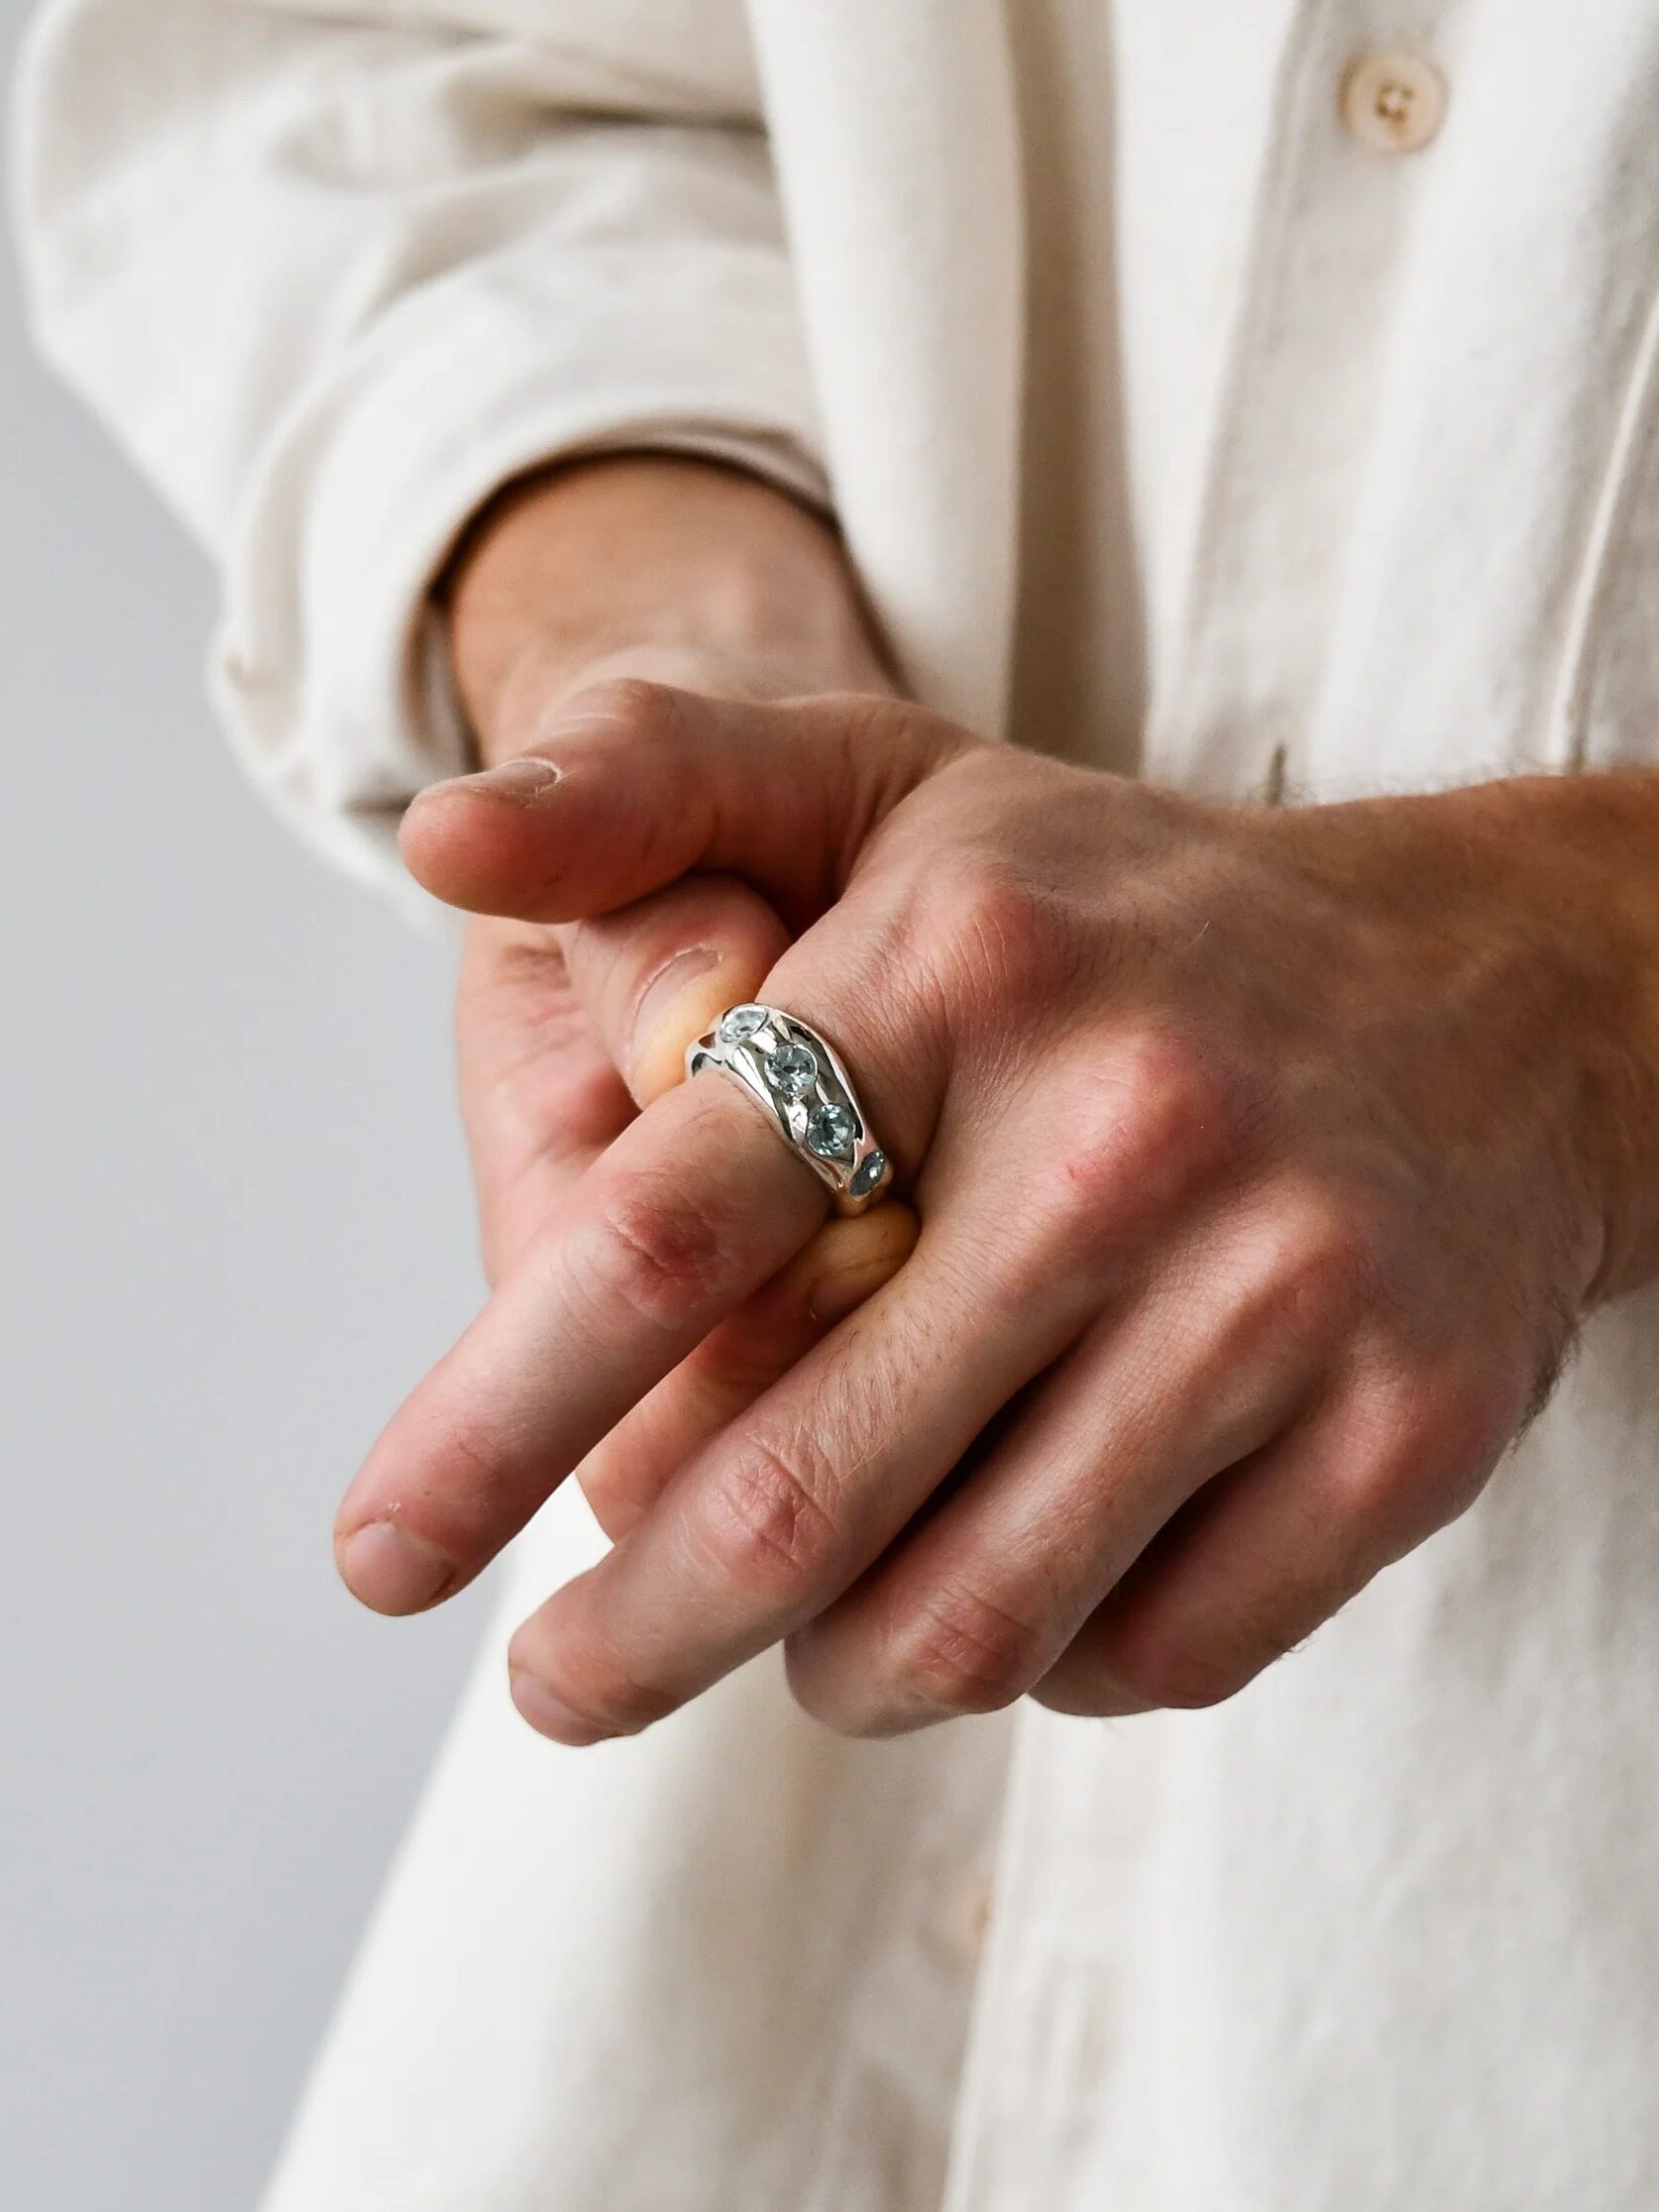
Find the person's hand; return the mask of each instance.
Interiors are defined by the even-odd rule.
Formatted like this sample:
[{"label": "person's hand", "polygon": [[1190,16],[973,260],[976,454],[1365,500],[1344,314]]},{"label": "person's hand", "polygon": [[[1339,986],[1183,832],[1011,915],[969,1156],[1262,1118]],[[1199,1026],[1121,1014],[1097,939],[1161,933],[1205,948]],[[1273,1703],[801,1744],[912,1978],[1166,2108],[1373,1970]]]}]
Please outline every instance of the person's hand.
[{"label": "person's hand", "polygon": [[[1524,784],[1304,811],[1223,811],[984,744],[917,711],[865,701],[740,708],[637,684],[587,694],[538,749],[556,770],[528,806],[477,778],[427,796],[405,830],[415,872],[458,902],[556,921],[615,914],[573,938],[577,977],[606,1032],[628,996],[606,940],[630,903],[698,869],[741,870],[800,935],[758,989],[837,1042],[923,1214],[922,1242],[899,1275],[676,1471],[606,1560],[551,1599],[514,1639],[515,1697],[534,1724],[572,1743],[644,1726],[780,1637],[802,1703],[839,1727],[887,1731],[1036,1694],[1077,1712],[1210,1702],[1230,1694],[1472,1499],[1542,1392],[1586,1304],[1653,1271],[1654,1191],[1634,1167],[1653,1081],[1652,777]],[[706,1078],[657,1099],[586,1175],[570,1207],[386,1431],[342,1509],[347,1537],[392,1510],[464,1581],[653,1383],[813,1233],[824,1193],[735,1086]]]},{"label": "person's hand", "polygon": [[[455,672],[486,758],[510,759],[585,682],[652,673],[716,694],[761,696],[824,681],[889,686],[850,594],[831,533],[789,500],[727,471],[648,455],[564,470],[515,487],[481,517],[446,582]],[[474,1169],[484,1266],[493,1285],[553,1222],[576,1181],[648,1100],[681,1079],[685,1048],[726,1004],[747,997],[789,941],[776,914],[740,880],[700,876],[641,904],[608,935],[612,989],[627,983],[631,1002],[612,1017],[609,1050],[573,989],[558,928],[485,916],[470,924],[458,977],[456,1028],[460,1103]],[[607,1532],[617,1534],[669,1470],[894,1272],[914,1243],[915,1218],[902,1206],[828,1228],[685,1360],[580,1470],[585,1491]]]}]

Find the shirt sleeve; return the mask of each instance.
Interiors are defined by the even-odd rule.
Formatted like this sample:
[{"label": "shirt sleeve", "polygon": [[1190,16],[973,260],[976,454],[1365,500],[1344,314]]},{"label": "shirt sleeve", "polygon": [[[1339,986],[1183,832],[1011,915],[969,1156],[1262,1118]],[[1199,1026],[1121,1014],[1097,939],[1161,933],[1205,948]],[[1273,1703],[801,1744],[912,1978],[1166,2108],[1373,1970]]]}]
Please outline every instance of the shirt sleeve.
[{"label": "shirt sleeve", "polygon": [[441,22],[225,0],[53,0],[31,38],[19,79],[19,221],[39,343],[220,560],[224,593],[211,683],[234,743],[259,787],[307,840],[355,873],[398,884],[392,832],[413,792],[468,762],[430,608],[430,584],[470,514],[514,474],[555,458],[636,444],[705,453],[755,469],[808,498],[827,499],[812,387],[764,134],[741,85],[740,11],[720,0],[658,15],[683,27],[667,54],[629,55],[612,19],[609,54],[574,34],[596,19],[589,0],[546,0],[546,39]]}]

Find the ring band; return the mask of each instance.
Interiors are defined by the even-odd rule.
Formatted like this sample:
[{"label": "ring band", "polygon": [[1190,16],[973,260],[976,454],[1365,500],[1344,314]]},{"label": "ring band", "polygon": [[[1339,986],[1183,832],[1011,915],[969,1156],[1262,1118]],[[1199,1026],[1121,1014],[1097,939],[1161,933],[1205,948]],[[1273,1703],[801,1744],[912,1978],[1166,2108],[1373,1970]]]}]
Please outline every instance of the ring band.
[{"label": "ring band", "polygon": [[846,1069],[829,1042],[809,1025],[779,1009],[746,1002],[726,1010],[712,1029],[686,1050],[687,1076],[712,1068],[735,1080],[770,1113],[788,1145],[830,1187],[840,1214],[858,1214],[891,1193],[892,1169],[886,1154],[876,1145]]}]

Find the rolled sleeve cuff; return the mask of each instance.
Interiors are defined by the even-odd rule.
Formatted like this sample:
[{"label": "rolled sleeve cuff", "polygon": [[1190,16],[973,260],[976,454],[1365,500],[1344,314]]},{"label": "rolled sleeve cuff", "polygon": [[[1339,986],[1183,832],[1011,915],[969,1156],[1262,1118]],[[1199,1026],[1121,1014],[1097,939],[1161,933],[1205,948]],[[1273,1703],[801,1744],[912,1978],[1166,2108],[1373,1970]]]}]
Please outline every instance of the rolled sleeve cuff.
[{"label": "rolled sleeve cuff", "polygon": [[574,266],[474,269],[401,301],[282,428],[240,515],[227,562],[226,610],[211,660],[214,698],[253,781],[305,842],[348,871],[388,891],[414,915],[432,911],[397,863],[394,832],[407,801],[430,781],[465,770],[471,758],[431,602],[431,588],[468,519],[511,478],[556,460],[629,447],[687,452],[737,464],[814,502],[829,503],[811,384],[786,261],[766,249],[594,251]]}]

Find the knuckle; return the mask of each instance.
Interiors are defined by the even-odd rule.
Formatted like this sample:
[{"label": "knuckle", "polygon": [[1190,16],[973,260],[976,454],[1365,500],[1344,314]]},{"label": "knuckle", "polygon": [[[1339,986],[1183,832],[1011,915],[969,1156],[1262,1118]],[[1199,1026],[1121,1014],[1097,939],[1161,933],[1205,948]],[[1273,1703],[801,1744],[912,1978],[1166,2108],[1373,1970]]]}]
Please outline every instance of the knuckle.
[{"label": "knuckle", "polygon": [[676,696],[672,688],[636,676],[614,676],[585,685],[572,695],[561,715],[563,724],[584,729],[611,730],[631,736],[651,738],[672,734],[677,711]]},{"label": "knuckle", "polygon": [[940,1589],[896,1634],[886,1672],[894,1691],[906,1702],[955,1714],[986,1714],[1009,1706],[1042,1674],[1047,1653],[1043,1629],[1033,1620],[976,1588],[958,1581]]},{"label": "knuckle", "polygon": [[1332,1473],[1335,1513],[1380,1562],[1400,1555],[1472,1505],[1517,1428],[1517,1380],[1481,1375],[1434,1378],[1417,1369],[1403,1374],[1373,1397],[1354,1451]]},{"label": "knuckle", "polygon": [[1382,1303],[1384,1274],[1380,1237],[1375,1224],[1359,1201],[1336,1187],[1308,1184],[1281,1195],[1271,1208],[1262,1232],[1261,1275],[1274,1315],[1299,1334],[1314,1334],[1354,1319],[1363,1308]]},{"label": "knuckle", "polygon": [[1478,1471],[1482,1479],[1519,1433],[1530,1409],[1535,1389],[1533,1364],[1519,1357],[1511,1364],[1495,1358],[1489,1363],[1461,1367],[1428,1392],[1423,1409],[1424,1422],[1438,1440],[1440,1456],[1454,1467]]},{"label": "knuckle", "polygon": [[1088,1210],[1121,1213],[1126,1202],[1158,1211],[1175,1200],[1229,1154],[1238,1127],[1237,1104],[1226,1076],[1202,1051],[1182,1039],[1146,1031],[1120,1041],[1089,1077],[1089,1092],[1066,1150],[1068,1179],[1074,1198]]},{"label": "knuckle", "polygon": [[1312,1508],[1330,1544],[1344,1543],[1356,1556],[1391,1551],[1393,1536],[1415,1518],[1410,1495],[1421,1488],[1425,1450],[1430,1447],[1426,1427],[1408,1394],[1380,1391],[1363,1404],[1354,1426],[1317,1480]]},{"label": "knuckle", "polygon": [[1051,1000],[1060,969],[1064,920],[1062,905],[1002,858],[984,850],[970,850],[949,868],[931,872],[917,888],[913,929],[928,950],[930,965],[975,995],[1020,1003],[1039,988]]},{"label": "knuckle", "polygon": [[545,1673],[550,1686],[577,1718],[598,1730],[618,1734],[635,1733],[664,1717],[674,1709],[675,1698],[630,1674],[608,1648],[587,1640],[572,1639],[560,1648],[557,1667]]},{"label": "knuckle", "polygon": [[1331,1535],[1345,1537],[1357,1555],[1375,1555],[1379,1563],[1403,1551],[1429,1532],[1420,1504],[1426,1491],[1425,1462],[1414,1445],[1403,1437],[1395,1446],[1369,1455],[1357,1454],[1347,1465],[1333,1471],[1325,1503]]},{"label": "knuckle", "polygon": [[830,1488],[825,1468],[804,1468],[764,1438],[750,1437],[735,1458],[713,1496],[702,1528],[703,1542],[721,1581],[740,1594],[765,1601],[788,1600],[831,1566],[839,1546],[839,1530],[823,1494]]},{"label": "knuckle", "polygon": [[677,1187],[666,1178],[638,1178],[610,1192],[601,1205],[597,1236],[590,1241],[589,1256],[605,1291],[632,1315],[659,1329],[681,1325],[688,1311],[705,1303],[719,1290],[727,1264],[727,1228],[706,1196],[694,1187]]},{"label": "knuckle", "polygon": [[1198,1710],[1216,1706],[1236,1694],[1279,1651],[1267,1650],[1253,1663],[1234,1653],[1164,1626],[1152,1616],[1120,1624],[1103,1639],[1100,1656],[1110,1679],[1148,1709]]}]

